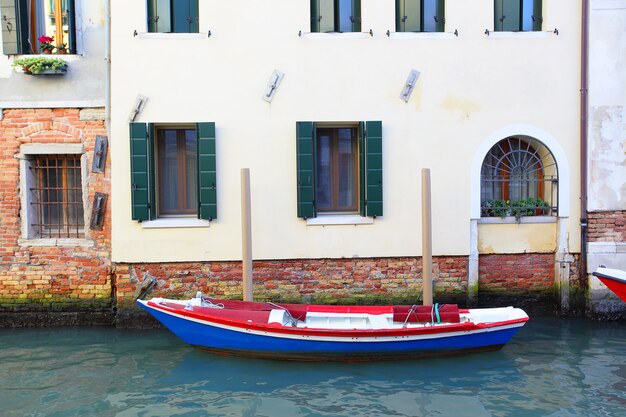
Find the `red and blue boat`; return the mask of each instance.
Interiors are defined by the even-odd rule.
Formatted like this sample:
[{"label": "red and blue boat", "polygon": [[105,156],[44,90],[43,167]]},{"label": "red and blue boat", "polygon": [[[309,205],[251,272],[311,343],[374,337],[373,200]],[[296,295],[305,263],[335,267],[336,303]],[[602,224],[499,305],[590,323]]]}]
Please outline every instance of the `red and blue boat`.
[{"label": "red and blue boat", "polygon": [[503,347],[528,320],[528,316],[522,309],[510,307],[478,309],[461,309],[451,304],[427,306],[343,306],[284,304],[211,299],[199,293],[195,297],[187,300],[156,298],[148,300],[137,300],[137,303],[188,344],[217,353],[285,360],[320,361],[352,361],[391,360],[448,355],[480,351],[498,350]]},{"label": "red and blue boat", "polygon": [[622,300],[626,302],[626,271],[616,269],[612,269],[601,266],[592,274],[597,277],[603,283]]}]

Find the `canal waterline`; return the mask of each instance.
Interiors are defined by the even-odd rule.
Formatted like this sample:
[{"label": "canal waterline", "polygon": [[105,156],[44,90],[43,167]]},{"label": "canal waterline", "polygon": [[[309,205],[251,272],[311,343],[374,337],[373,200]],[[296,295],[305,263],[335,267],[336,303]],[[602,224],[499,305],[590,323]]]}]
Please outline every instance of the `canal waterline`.
[{"label": "canal waterline", "polygon": [[0,414],[7,417],[26,416],[315,416],[626,416],[626,325],[622,323],[601,323],[583,319],[533,318],[501,351],[448,358],[411,361],[351,364],[282,362],[219,356],[189,347],[166,330],[135,331],[104,328],[0,329]]}]

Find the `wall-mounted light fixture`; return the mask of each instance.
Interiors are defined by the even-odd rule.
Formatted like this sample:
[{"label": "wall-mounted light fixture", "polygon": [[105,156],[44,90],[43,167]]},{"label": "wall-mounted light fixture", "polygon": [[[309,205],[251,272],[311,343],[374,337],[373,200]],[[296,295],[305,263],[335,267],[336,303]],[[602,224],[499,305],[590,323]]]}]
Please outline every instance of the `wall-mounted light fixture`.
[{"label": "wall-mounted light fixture", "polygon": [[405,84],[400,96],[400,98],[406,102],[408,102],[418,80],[420,75],[419,71],[412,69],[409,73]]},{"label": "wall-mounted light fixture", "polygon": [[138,94],[133,108],[132,109],[129,118],[129,122],[133,122],[139,113],[140,113],[144,106],[146,101],[147,101],[147,97],[144,96],[140,94]]},{"label": "wall-mounted light fixture", "polygon": [[104,217],[106,209],[106,203],[109,195],[98,192],[95,192],[92,208],[92,212],[90,224],[90,229],[95,230],[102,230],[103,228]]},{"label": "wall-mounted light fixture", "polygon": [[276,91],[285,74],[278,70],[274,70],[270,78],[263,96],[264,100],[271,103],[274,97]]},{"label": "wall-mounted light fixture", "polygon": [[106,161],[108,140],[106,136],[97,135],[95,140],[94,153],[92,167],[92,172],[96,172],[100,173],[104,172],[105,165]]}]

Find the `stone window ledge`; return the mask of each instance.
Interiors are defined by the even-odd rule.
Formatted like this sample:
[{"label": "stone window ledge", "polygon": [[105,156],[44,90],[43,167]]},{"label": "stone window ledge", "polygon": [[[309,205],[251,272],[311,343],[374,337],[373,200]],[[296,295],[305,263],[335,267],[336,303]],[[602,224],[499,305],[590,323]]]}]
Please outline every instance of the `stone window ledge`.
[{"label": "stone window ledge", "polygon": [[318,214],[316,218],[307,219],[307,225],[310,226],[342,225],[354,225],[373,224],[375,220],[371,217],[363,217],[359,215],[339,214],[330,214],[326,215],[322,214]]},{"label": "stone window ledge", "polygon": [[210,221],[194,218],[161,218],[156,220],[144,221],[140,223],[143,229],[160,228],[206,228],[210,227]]},{"label": "stone window ledge", "polygon": [[95,245],[94,241],[89,239],[71,238],[47,238],[43,239],[18,239],[18,244],[23,247],[90,247],[94,247]]},{"label": "stone window ledge", "polygon": [[478,224],[500,224],[519,223],[523,224],[532,223],[556,223],[558,217],[550,216],[524,216],[518,219],[513,216],[509,216],[504,218],[498,217],[487,217],[478,219]]}]

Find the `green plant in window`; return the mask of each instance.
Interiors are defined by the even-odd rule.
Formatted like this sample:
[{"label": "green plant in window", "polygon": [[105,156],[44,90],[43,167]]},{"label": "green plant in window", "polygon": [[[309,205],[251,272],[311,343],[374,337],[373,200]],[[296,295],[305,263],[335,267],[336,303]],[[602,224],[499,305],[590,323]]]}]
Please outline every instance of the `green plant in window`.
[{"label": "green plant in window", "polygon": [[505,217],[510,214],[510,204],[508,200],[504,200],[498,199],[493,201],[493,216],[500,217]]},{"label": "green plant in window", "polygon": [[518,222],[520,221],[521,217],[527,215],[527,202],[524,198],[520,200],[515,200],[510,202],[510,210],[511,214],[515,217]]},{"label": "green plant in window", "polygon": [[550,212],[550,206],[548,202],[540,198],[529,198],[527,201],[528,211],[530,212],[526,215],[548,215]]},{"label": "green plant in window", "polygon": [[21,67],[23,72],[27,73],[38,74],[46,70],[61,70],[67,67],[67,62],[59,58],[51,58],[40,56],[33,57],[30,57],[15,59],[12,64],[13,68]]}]

